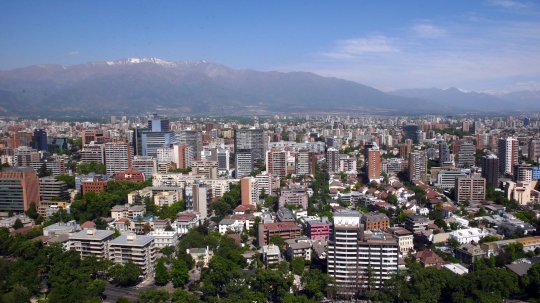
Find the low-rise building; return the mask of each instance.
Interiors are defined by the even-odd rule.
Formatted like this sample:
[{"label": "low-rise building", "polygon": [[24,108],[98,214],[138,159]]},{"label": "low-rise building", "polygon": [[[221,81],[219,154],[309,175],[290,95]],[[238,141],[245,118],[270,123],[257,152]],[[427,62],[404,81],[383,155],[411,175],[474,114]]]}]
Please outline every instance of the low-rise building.
[{"label": "low-rise building", "polygon": [[205,248],[195,248],[187,249],[186,252],[191,255],[196,265],[200,268],[204,268],[208,267],[209,262],[213,256],[213,250],[212,250],[207,247]]},{"label": "low-rise building", "polygon": [[293,222],[295,221],[295,217],[292,211],[287,208],[283,207],[279,208],[276,214],[277,218],[278,221],[283,222]]},{"label": "low-rise building", "polygon": [[238,233],[242,231],[244,224],[245,223],[239,220],[223,218],[219,223],[219,231],[222,235],[226,233],[228,232],[226,231],[231,231],[235,233]]},{"label": "low-rise building", "polygon": [[307,261],[311,261],[311,251],[312,251],[310,243],[305,241],[296,241],[293,239],[291,239],[287,241],[285,253],[288,259],[291,260],[295,258],[301,257],[305,259]]},{"label": "low-rise building", "polygon": [[419,215],[410,215],[406,218],[405,223],[405,228],[410,231],[414,233],[415,232],[425,230],[427,226],[429,223],[429,219],[423,216]]},{"label": "low-rise building", "polygon": [[306,192],[303,188],[297,188],[293,189],[286,189],[282,190],[279,199],[279,207],[283,207],[288,204],[294,205],[299,208],[307,209],[308,203],[308,196]]},{"label": "low-rise building", "polygon": [[315,240],[319,240],[324,241],[328,240],[331,231],[330,224],[327,217],[319,218],[315,220],[306,220],[306,234],[310,239]]},{"label": "low-rise building", "polygon": [[280,260],[281,260],[281,256],[280,252],[279,247],[273,244],[269,244],[271,245],[264,245],[262,248],[263,261],[266,267],[270,265],[274,265],[279,264]]},{"label": "low-rise building", "polygon": [[371,213],[373,214],[365,215],[367,214],[362,215],[361,219],[361,223],[364,224],[364,230],[384,230],[390,225],[390,221],[388,217],[384,214],[378,213]]},{"label": "low-rise building", "polygon": [[461,262],[466,264],[471,265],[474,263],[476,258],[483,258],[487,257],[487,251],[479,246],[478,245],[468,244],[464,244],[454,250],[454,256]]},{"label": "low-rise building", "polygon": [[200,221],[200,217],[198,213],[190,211],[185,211],[177,214],[176,219],[173,225],[175,225],[177,233],[181,235],[187,234],[189,230],[198,226],[199,226]]},{"label": "low-rise building", "polygon": [[259,246],[268,245],[269,241],[272,236],[277,235],[281,237],[281,238],[285,240],[300,236],[301,234],[301,229],[298,225],[293,222],[280,222],[278,223],[265,223],[267,224],[260,223],[258,227],[258,240]]},{"label": "low-rise building", "polygon": [[161,230],[157,231],[152,231],[147,234],[147,236],[153,236],[155,239],[155,245],[158,251],[167,246],[174,247],[178,246],[177,245],[179,240],[179,236],[177,232],[175,231],[164,231]]},{"label": "low-rise building", "polygon": [[43,235],[46,236],[53,238],[52,237],[64,234],[72,233],[76,231],[77,230],[81,230],[81,226],[77,224],[75,220],[73,220],[66,223],[61,222],[53,224],[44,228],[43,229]]},{"label": "low-rise building", "polygon": [[414,252],[414,236],[412,232],[404,228],[400,227],[395,227],[397,228],[389,228],[388,230],[390,233],[398,242],[400,253],[402,255],[406,255],[411,253]]},{"label": "low-rise building", "polygon": [[469,228],[467,229],[463,229],[455,230],[449,233],[449,238],[457,240],[460,244],[465,244],[469,243],[474,242],[478,243],[480,240],[482,238],[489,235],[489,234],[486,230],[477,228]]}]

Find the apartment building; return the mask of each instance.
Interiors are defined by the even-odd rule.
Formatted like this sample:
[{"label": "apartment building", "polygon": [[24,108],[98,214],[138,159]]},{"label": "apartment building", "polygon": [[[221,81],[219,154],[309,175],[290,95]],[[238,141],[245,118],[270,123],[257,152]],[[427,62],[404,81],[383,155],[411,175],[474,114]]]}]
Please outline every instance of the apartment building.
[{"label": "apartment building", "polygon": [[288,204],[294,205],[299,208],[307,209],[308,203],[308,196],[306,192],[303,188],[293,188],[291,189],[283,189],[279,197],[279,207],[283,207]]},{"label": "apartment building", "polygon": [[486,178],[456,178],[455,183],[455,191],[456,201],[461,202],[469,201],[473,202],[477,202],[485,200]]},{"label": "apartment building", "polygon": [[270,238],[274,235],[278,235],[285,240],[301,236],[301,229],[296,223],[292,222],[280,222],[278,223],[265,223],[267,224],[260,223],[258,227],[258,240],[259,246],[268,245]]},{"label": "apartment building", "polygon": [[81,254],[81,258],[85,258],[91,255],[94,255],[99,258],[104,259],[109,259],[108,248],[108,242],[113,239],[114,231],[110,230],[97,230],[92,228],[90,229],[86,229],[75,233],[69,234],[68,248],[76,251]]},{"label": "apartment building", "polygon": [[147,236],[131,234],[124,234],[108,242],[109,254],[109,259],[115,264],[125,264],[130,261],[139,266],[143,271],[143,277],[145,278],[150,276],[154,271],[158,250],[155,244],[155,236]]}]

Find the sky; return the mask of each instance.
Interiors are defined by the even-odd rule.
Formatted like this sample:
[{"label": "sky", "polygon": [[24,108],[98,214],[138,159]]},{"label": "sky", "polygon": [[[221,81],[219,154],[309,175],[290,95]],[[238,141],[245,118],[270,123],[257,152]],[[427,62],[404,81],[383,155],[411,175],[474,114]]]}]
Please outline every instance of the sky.
[{"label": "sky", "polygon": [[99,61],[111,61],[126,58],[155,57],[169,61],[206,61],[223,64],[235,69],[252,69],[262,71],[304,71],[353,81],[385,91],[406,88],[458,88],[468,91],[504,92],[523,90],[540,90],[540,2],[511,0],[445,1],[337,1],[141,1],[48,1],[0,0],[0,71],[38,64],[60,64],[64,66]]}]

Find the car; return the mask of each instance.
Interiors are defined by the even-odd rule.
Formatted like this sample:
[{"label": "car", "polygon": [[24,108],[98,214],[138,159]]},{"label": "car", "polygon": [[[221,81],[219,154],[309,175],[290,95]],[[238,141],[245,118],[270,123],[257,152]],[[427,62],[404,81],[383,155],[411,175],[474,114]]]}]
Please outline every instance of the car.
[{"label": "car", "polygon": [[133,286],[135,287],[132,287],[132,289],[137,290],[141,289],[137,286]]}]

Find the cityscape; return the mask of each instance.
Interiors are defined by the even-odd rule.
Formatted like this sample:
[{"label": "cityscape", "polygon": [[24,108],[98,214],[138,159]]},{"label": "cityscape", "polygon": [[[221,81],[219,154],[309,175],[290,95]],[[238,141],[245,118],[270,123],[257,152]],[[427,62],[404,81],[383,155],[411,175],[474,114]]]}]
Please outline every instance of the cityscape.
[{"label": "cityscape", "polygon": [[540,6],[533,1],[497,0],[436,2],[298,1],[69,1],[0,1],[0,260],[0,303],[314,303],[318,302],[407,303],[540,303]]}]

